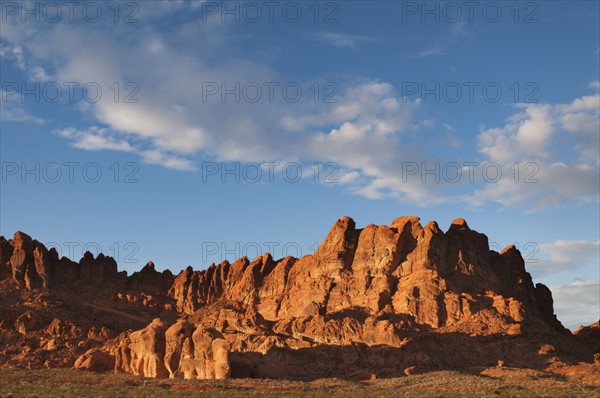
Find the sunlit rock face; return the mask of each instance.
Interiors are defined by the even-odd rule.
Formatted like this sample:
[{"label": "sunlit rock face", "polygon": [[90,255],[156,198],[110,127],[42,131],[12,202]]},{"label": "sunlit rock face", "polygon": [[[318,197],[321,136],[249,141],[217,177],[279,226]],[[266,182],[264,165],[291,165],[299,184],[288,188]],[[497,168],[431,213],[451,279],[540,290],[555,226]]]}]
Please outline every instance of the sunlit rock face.
[{"label": "sunlit rock face", "polygon": [[[458,218],[444,232],[434,221],[422,226],[418,217],[410,216],[395,218],[390,225],[369,225],[359,230],[350,216],[338,219],[314,254],[298,258],[274,259],[267,253],[252,260],[244,258],[195,271],[190,266],[174,276],[170,271],[159,272],[151,261],[131,276],[119,271],[113,258],[87,253],[78,263],[63,257],[20,231],[10,241],[0,237],[0,331],[3,337],[0,355],[6,366],[41,367],[73,366],[81,369],[122,372],[147,377],[196,379],[219,379],[234,377],[309,378],[346,375],[367,370],[382,375],[404,375],[406,369],[418,370],[496,365],[499,361],[516,366],[542,366],[556,346],[572,358],[592,359],[596,348],[590,343],[578,344],[554,316],[552,294],[545,285],[534,285],[519,251],[511,245],[499,253],[489,249],[487,236],[470,229],[466,221]],[[587,342],[597,328],[581,331],[579,339]]]}]

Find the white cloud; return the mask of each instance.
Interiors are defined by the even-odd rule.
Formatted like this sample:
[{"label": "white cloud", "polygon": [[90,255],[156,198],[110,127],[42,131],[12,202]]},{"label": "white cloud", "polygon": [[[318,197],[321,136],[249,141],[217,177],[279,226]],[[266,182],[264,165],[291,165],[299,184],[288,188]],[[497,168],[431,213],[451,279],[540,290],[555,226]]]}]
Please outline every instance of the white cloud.
[{"label": "white cloud", "polygon": [[31,69],[30,76],[30,80],[40,82],[47,82],[52,80],[51,76],[47,75],[46,71],[42,67],[38,66],[36,66]]},{"label": "white cloud", "polygon": [[116,151],[135,153],[139,154],[144,162],[159,165],[166,168],[182,171],[193,171],[197,169],[195,163],[191,160],[181,156],[170,154],[167,152],[155,149],[149,150],[131,144],[126,140],[117,138],[115,133],[106,128],[101,128],[94,126],[82,131],[73,128],[69,128],[57,131],[56,134],[70,140],[70,145],[75,148],[91,151],[109,150]]},{"label": "white cloud", "polygon": [[415,108],[414,103],[402,103],[395,97],[393,86],[387,83],[373,81],[355,85],[338,95],[338,102],[326,107],[318,106],[310,112],[304,112],[297,115],[286,115],[280,123],[289,131],[299,131],[311,128],[321,128],[328,125],[338,125],[338,129],[331,129],[332,135],[340,135],[340,129],[357,127],[344,124],[358,122],[365,129],[371,130],[373,133],[385,135],[408,127],[412,113]]},{"label": "white cloud", "polygon": [[431,49],[423,50],[417,53],[416,57],[419,58],[431,57],[432,56],[447,55],[446,51],[439,48],[429,48]]},{"label": "white cloud", "polygon": [[[245,58],[234,35],[227,33],[230,24],[214,23],[183,22],[164,34],[148,23],[131,29],[119,25],[112,31],[66,24],[22,27],[10,26],[1,33],[11,46],[2,48],[16,63],[43,65],[29,73],[41,80],[51,76],[58,81],[97,82],[103,89],[103,97],[96,103],[81,103],[82,113],[105,130],[85,130],[67,137],[75,147],[90,150],[109,149],[136,153],[145,161],[180,170],[193,170],[196,157],[236,161],[266,161],[289,160],[336,162],[347,174],[344,184],[351,192],[373,198],[389,198],[422,206],[453,202],[475,205],[491,202],[537,209],[567,200],[598,200],[598,155],[594,151],[598,136],[591,133],[597,124],[597,95],[585,96],[566,104],[540,104],[521,106],[504,126],[485,129],[478,135],[479,152],[464,161],[499,162],[506,173],[513,162],[536,162],[538,184],[521,184],[507,178],[495,184],[436,181],[433,177],[423,182],[418,176],[407,181],[402,175],[404,165],[409,162],[433,164],[455,161],[462,144],[452,132],[454,127],[424,113],[427,105],[399,98],[391,84],[375,80],[349,81],[339,85],[333,103],[314,102],[308,84],[304,85],[304,97],[297,103],[283,101],[281,95],[273,102],[224,101],[217,95],[206,99],[202,91],[206,83],[223,83],[231,87],[237,82],[285,82],[281,75],[259,60]],[[320,37],[342,47],[351,47],[367,41],[366,37],[324,32]],[[464,26],[449,29],[446,45],[467,34]],[[124,102],[125,96],[132,93],[123,86],[131,81],[139,90],[133,94],[138,103]],[[111,89],[117,81],[120,87],[120,99],[115,101]],[[184,9],[188,4],[176,1],[172,9]],[[31,62],[19,57],[24,54],[30,56]],[[445,151],[436,153],[434,148],[442,146]],[[522,169],[520,179],[529,172]],[[445,47],[434,47],[445,52]]]},{"label": "white cloud", "polygon": [[6,46],[0,42],[0,58],[11,59],[15,60],[16,66],[21,70],[26,70],[26,63],[25,58],[23,52],[23,48],[19,45],[10,46]]},{"label": "white cloud", "polygon": [[563,325],[573,330],[577,329],[581,325],[587,326],[592,323],[597,322],[600,317],[600,285],[599,281],[585,281],[577,279],[568,284],[557,286],[549,286],[553,294],[555,312]]},{"label": "white cloud", "polygon": [[9,122],[31,122],[41,126],[46,123],[46,120],[37,117],[25,109],[21,102],[17,99],[18,95],[0,89],[0,95],[1,107],[0,116],[2,121]]},{"label": "white cloud", "polygon": [[598,166],[600,162],[600,93],[596,93],[598,94],[586,96],[576,99],[571,103],[566,105],[558,106],[559,115],[559,122],[562,128],[572,134],[576,140],[575,145],[580,152],[582,161],[590,161],[594,163]]},{"label": "white cloud", "polygon": [[341,184],[350,184],[355,182],[361,177],[360,173],[359,173],[355,171],[351,171],[349,172],[342,172],[340,177],[338,179],[334,174],[333,178],[337,178],[338,182]]},{"label": "white cloud", "polygon": [[546,157],[545,153],[550,142],[550,139],[555,131],[554,123],[550,114],[552,108],[548,105],[536,105],[523,106],[524,111],[512,116],[506,126],[502,128],[493,128],[482,132],[479,136],[480,151],[488,156],[490,160],[503,163],[520,160],[530,156],[542,157]]},{"label": "white cloud", "polygon": [[[510,117],[504,127],[487,129],[481,132],[478,138],[479,150],[490,160],[499,163],[505,172],[509,172],[514,178],[487,185],[477,191],[471,199],[472,203],[479,204],[492,200],[505,205],[515,205],[521,203],[529,203],[529,210],[540,209],[572,199],[587,201],[598,201],[600,189],[599,173],[600,157],[599,151],[600,143],[598,131],[600,131],[600,96],[597,94],[580,97],[567,104],[535,104],[519,106],[520,111]],[[518,175],[514,170],[516,164],[519,171]],[[528,178],[532,183],[524,183]]]},{"label": "white cloud", "polygon": [[332,32],[319,32],[312,35],[318,40],[340,48],[350,48],[355,49],[360,45],[366,43],[374,41],[374,39],[368,37],[362,36],[354,35]]},{"label": "white cloud", "polygon": [[448,32],[441,37],[432,45],[423,50],[420,51],[413,55],[414,58],[424,58],[434,56],[440,56],[447,55],[449,51],[448,49],[458,43],[464,43],[464,39],[471,36],[471,32],[467,28],[467,24],[463,21],[458,23],[451,24]]},{"label": "white cloud", "polygon": [[1,114],[1,120],[8,122],[32,122],[38,125],[43,125],[46,121],[31,114],[27,112],[24,108],[16,106],[12,104],[4,104]]},{"label": "white cloud", "polygon": [[121,139],[117,139],[110,135],[108,129],[95,127],[89,127],[86,131],[79,131],[72,128],[64,129],[56,132],[58,135],[71,140],[71,146],[77,148],[91,151],[108,150],[128,152],[133,152],[136,150],[126,141]]},{"label": "white cloud", "polygon": [[600,266],[600,241],[572,240],[559,240],[549,243],[543,243],[539,245],[539,252],[533,256],[539,262],[528,265],[528,269],[532,274],[536,278],[564,271],[573,271],[579,268],[590,265],[596,267]]},{"label": "white cloud", "polygon": [[3,43],[0,43],[0,59],[13,60],[17,68],[23,71],[27,71],[29,75],[30,80],[38,82],[46,82],[51,80],[51,78],[41,66],[37,65],[33,65],[30,61],[26,59],[23,47],[19,45],[8,46]]},{"label": "white cloud", "polygon": [[569,165],[561,162],[551,163],[533,160],[517,163],[519,171],[518,180],[515,180],[515,169],[511,163],[503,164],[504,178],[495,183],[488,183],[482,188],[477,190],[465,200],[474,205],[480,205],[491,202],[495,202],[505,206],[524,207],[527,212],[539,211],[555,205],[573,200],[588,202],[599,201],[600,183],[598,176],[598,169],[584,164],[575,164]]},{"label": "white cloud", "polygon": [[143,161],[150,164],[154,164],[162,166],[168,168],[176,170],[185,171],[193,171],[197,169],[197,168],[193,162],[187,159],[178,156],[170,155],[164,153],[160,151],[154,150],[150,150],[146,151],[142,151],[141,153]]}]

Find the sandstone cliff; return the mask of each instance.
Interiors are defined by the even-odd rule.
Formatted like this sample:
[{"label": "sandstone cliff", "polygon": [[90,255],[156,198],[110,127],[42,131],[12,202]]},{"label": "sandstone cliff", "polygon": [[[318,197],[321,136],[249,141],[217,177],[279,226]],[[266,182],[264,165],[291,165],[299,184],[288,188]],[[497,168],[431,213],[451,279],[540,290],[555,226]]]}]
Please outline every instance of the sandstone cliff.
[{"label": "sandstone cliff", "polygon": [[267,253],[251,261],[244,258],[195,271],[190,266],[175,276],[169,271],[158,273],[151,262],[133,276],[119,271],[114,260],[101,254],[96,259],[88,252],[77,264],[18,231],[12,240],[0,239],[0,361],[8,366],[45,367],[65,366],[102,371],[111,370],[152,377],[211,378],[243,377],[310,378],[331,376],[357,377],[366,372],[390,376],[431,369],[488,366],[504,361],[514,366],[543,367],[560,361],[567,363],[581,360],[591,362],[599,347],[587,341],[594,332],[580,331],[578,341],[554,316],[552,294],[545,285],[534,285],[519,251],[511,245],[499,253],[489,250],[487,236],[470,229],[465,220],[457,218],[444,233],[434,221],[422,226],[418,217],[399,217],[388,226],[369,225],[359,230],[350,217],[338,219],[314,254],[297,259],[291,257],[275,260]]}]

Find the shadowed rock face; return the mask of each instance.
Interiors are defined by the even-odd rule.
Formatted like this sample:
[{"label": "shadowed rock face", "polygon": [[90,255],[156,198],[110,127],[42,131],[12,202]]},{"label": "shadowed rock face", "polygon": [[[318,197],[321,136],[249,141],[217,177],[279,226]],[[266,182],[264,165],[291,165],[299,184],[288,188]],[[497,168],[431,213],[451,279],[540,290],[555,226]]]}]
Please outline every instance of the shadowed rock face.
[{"label": "shadowed rock face", "polygon": [[[570,333],[555,318],[551,291],[541,283],[534,286],[519,251],[511,245],[499,253],[489,250],[487,236],[470,229],[465,220],[457,218],[444,233],[434,221],[422,226],[418,217],[399,217],[388,226],[369,225],[359,230],[349,216],[338,219],[314,254],[299,259],[288,257],[276,261],[268,253],[251,261],[244,257],[231,264],[227,261],[198,272],[188,267],[175,276],[169,271],[159,273],[151,262],[131,276],[119,271],[114,260],[101,254],[96,259],[88,252],[77,264],[18,231],[10,242],[0,237],[1,330],[6,348],[0,354],[9,366],[74,366],[85,369],[118,371],[149,377],[222,378],[233,376],[305,378],[330,375],[342,376],[367,369],[382,375],[404,374],[404,368],[427,369],[495,364],[499,360],[540,367],[549,359],[538,353],[541,343],[560,345],[568,358],[593,358],[592,348],[578,348]],[[52,343],[58,359],[41,360],[38,352],[51,338],[49,329],[62,340]],[[10,350],[28,337],[39,345],[19,354]]]}]

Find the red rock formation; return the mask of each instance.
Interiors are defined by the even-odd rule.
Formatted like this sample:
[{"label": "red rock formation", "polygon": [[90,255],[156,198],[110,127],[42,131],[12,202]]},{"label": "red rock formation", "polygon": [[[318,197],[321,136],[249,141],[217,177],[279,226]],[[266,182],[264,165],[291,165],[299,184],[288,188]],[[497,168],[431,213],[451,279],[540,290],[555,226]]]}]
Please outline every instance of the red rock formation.
[{"label": "red rock formation", "polygon": [[168,328],[159,319],[155,319],[150,325],[143,329],[132,333],[122,338],[120,344],[115,351],[115,370],[145,377],[179,377],[189,379],[195,378],[202,379],[222,379],[230,376],[230,368],[228,344],[217,330],[206,330],[201,327],[195,328],[186,321],[180,320]]},{"label": "red rock formation", "polygon": [[147,377],[157,377],[164,378],[168,376],[168,373],[164,363],[164,359],[166,347],[165,342],[165,325],[157,318],[144,329],[134,332],[123,338],[115,356],[116,360],[115,370]]},{"label": "red rock formation", "polygon": [[[471,230],[463,219],[456,219],[444,233],[434,221],[422,226],[418,217],[399,217],[388,226],[370,225],[358,230],[350,217],[339,218],[315,253],[298,259],[287,257],[276,261],[267,253],[250,262],[246,257],[195,272],[190,266],[175,276],[169,271],[157,272],[152,262],[131,276],[119,271],[113,258],[87,253],[77,264],[18,231],[10,242],[0,237],[0,330],[4,347],[0,352],[8,366],[65,366],[102,371],[109,368],[146,377],[209,378],[244,377],[277,377],[308,378],[366,373],[378,376],[412,374],[429,369],[495,365],[501,361],[509,366],[543,366],[558,355],[592,361],[594,352],[587,336],[596,332],[581,331],[575,338],[555,318],[551,291],[542,284],[534,285],[519,251],[511,245],[499,253],[489,250],[487,236]],[[578,347],[576,338],[587,347]]]},{"label": "red rock formation", "polygon": [[115,360],[113,356],[96,348],[87,351],[76,360],[73,366],[76,369],[89,370],[97,372],[104,372],[113,370],[115,365]]},{"label": "red rock formation", "polygon": [[592,356],[596,364],[600,365],[600,321],[598,321],[586,327],[581,326],[574,333],[578,346],[582,347],[587,349],[588,359],[589,361]]}]

